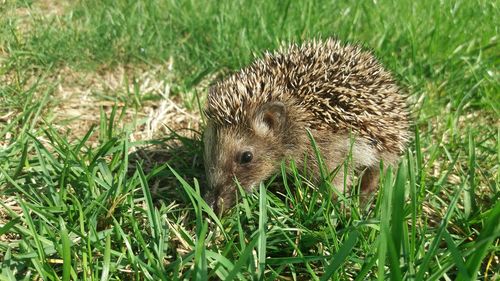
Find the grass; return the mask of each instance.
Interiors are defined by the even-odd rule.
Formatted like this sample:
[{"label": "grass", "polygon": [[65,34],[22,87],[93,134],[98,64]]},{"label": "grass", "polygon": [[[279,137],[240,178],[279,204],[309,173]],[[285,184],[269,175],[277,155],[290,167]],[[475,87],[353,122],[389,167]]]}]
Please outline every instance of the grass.
[{"label": "grass", "polygon": [[[497,280],[499,276],[500,203],[499,199],[500,127],[499,34],[495,22],[500,22],[500,9],[496,1],[169,1],[6,1],[0,3],[0,280],[182,280],[186,279],[325,280]],[[297,167],[283,167],[282,173],[265,183],[257,194],[240,194],[240,203],[225,217],[217,217],[200,197],[204,184],[201,135],[203,120],[199,113],[210,82],[240,68],[267,49],[275,49],[283,42],[299,42],[311,38],[331,36],[366,45],[396,76],[414,104],[414,140],[399,166],[385,173],[371,208],[361,208],[355,192],[331,201],[332,190],[328,182],[312,187]]]}]

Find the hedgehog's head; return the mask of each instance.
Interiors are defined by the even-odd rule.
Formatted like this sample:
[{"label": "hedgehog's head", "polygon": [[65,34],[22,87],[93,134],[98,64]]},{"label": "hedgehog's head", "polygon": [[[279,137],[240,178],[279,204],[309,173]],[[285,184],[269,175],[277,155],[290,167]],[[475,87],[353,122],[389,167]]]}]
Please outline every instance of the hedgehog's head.
[{"label": "hedgehog's head", "polygon": [[284,141],[287,123],[287,110],[284,103],[276,101],[265,103],[255,107],[246,107],[245,117],[235,122],[219,122],[210,110],[210,102],[207,111],[207,124],[204,134],[204,141],[205,149],[204,153],[205,167],[208,183],[208,188],[205,192],[205,198],[216,212],[223,212],[235,204],[238,188],[238,182],[244,190],[250,191],[262,181],[269,177],[278,170],[280,163],[285,154]]}]

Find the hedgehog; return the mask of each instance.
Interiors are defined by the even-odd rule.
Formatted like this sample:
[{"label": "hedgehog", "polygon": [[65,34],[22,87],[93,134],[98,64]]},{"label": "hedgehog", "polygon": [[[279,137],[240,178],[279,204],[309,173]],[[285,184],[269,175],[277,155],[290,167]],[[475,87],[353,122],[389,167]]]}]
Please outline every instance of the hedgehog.
[{"label": "hedgehog", "polygon": [[[322,161],[329,171],[337,170],[331,184],[340,192],[345,192],[351,185],[350,179],[344,182],[344,169],[335,169],[345,162],[347,157],[351,157],[351,165],[360,175],[360,189],[363,194],[372,194],[378,186],[381,162],[385,165],[394,165],[405,150],[410,137],[409,128],[409,115],[406,97],[389,72],[385,70],[372,54],[353,44],[344,44],[332,38],[324,40],[313,40],[280,48],[276,51],[264,53],[263,57],[225,79],[217,82],[210,87],[204,113],[206,117],[206,126],[204,132],[204,161],[208,185],[204,197],[213,209],[220,213],[234,205],[237,197],[237,182],[247,192],[252,191],[259,183],[280,172],[282,162],[294,161],[297,167],[306,167],[314,179],[319,179],[319,162],[315,152],[319,150]],[[311,135],[316,145],[311,144]]]}]

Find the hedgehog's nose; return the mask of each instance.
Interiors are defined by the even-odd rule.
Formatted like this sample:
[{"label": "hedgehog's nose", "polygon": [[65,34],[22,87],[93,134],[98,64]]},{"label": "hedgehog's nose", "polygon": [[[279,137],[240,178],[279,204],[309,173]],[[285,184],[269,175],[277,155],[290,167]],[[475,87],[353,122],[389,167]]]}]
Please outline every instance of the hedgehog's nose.
[{"label": "hedgehog's nose", "polygon": [[213,206],[214,208],[216,202],[215,198],[216,197],[210,194],[205,194],[205,196],[203,196],[203,198],[205,201],[209,206],[209,207],[213,209]]},{"label": "hedgehog's nose", "polygon": [[214,212],[216,215],[221,216],[224,212],[228,211],[228,205],[225,201],[223,197],[219,196],[215,195],[217,196],[210,196],[209,198],[205,198],[206,203],[207,203]]},{"label": "hedgehog's nose", "polygon": [[211,204],[209,205],[216,215],[220,216],[221,214],[221,210],[219,202],[219,200],[215,199],[209,203]]},{"label": "hedgehog's nose", "polygon": [[217,197],[218,197],[212,190],[210,191],[205,193],[204,197],[203,195],[205,201],[212,210],[218,215],[219,209]]}]

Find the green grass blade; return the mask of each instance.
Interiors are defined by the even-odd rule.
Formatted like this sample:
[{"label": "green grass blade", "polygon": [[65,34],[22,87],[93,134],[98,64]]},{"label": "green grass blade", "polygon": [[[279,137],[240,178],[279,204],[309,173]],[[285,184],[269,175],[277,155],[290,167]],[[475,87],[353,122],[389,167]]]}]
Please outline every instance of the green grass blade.
[{"label": "green grass blade", "polygon": [[62,217],[59,217],[59,222],[61,229],[60,231],[62,247],[63,272],[62,280],[65,281],[71,280],[70,279],[72,267],[71,252],[71,244],[67,229],[66,230],[66,225]]},{"label": "green grass blade", "polygon": [[473,280],[468,271],[464,262],[464,259],[453,239],[446,229],[443,233],[443,237],[448,245],[448,249],[450,249],[450,254],[454,260],[455,264],[459,271],[462,276],[465,276],[465,280]]},{"label": "green grass blade", "polygon": [[257,249],[258,253],[258,263],[259,261],[258,277],[259,281],[264,279],[264,273],[266,265],[266,244],[267,222],[267,198],[265,185],[261,182],[259,186],[259,223],[258,230],[259,236]]},{"label": "green grass blade", "polygon": [[28,226],[29,231],[30,233],[29,234],[35,242],[37,254],[38,254],[38,258],[42,261],[46,260],[46,256],[42,242],[39,238],[39,235],[35,226],[35,224],[32,218],[27,206],[24,202],[20,200],[19,203],[22,209],[23,213],[24,221]]},{"label": "green grass blade", "polygon": [[208,280],[207,275],[207,262],[206,253],[205,240],[208,229],[208,225],[206,221],[205,221],[202,226],[196,243],[195,254],[195,280]]},{"label": "green grass blade", "polygon": [[457,190],[454,196],[449,205],[446,213],[436,233],[428,250],[425,255],[421,264],[420,265],[415,280],[424,280],[424,276],[428,269],[431,258],[433,258],[441,240],[443,234],[454,211],[456,205],[458,201],[459,196],[463,189],[463,185]]},{"label": "green grass blade", "polygon": [[477,210],[475,194],[476,186],[475,175],[476,171],[476,167],[475,142],[471,132],[469,130],[468,137],[468,155],[469,159],[468,168],[469,173],[468,174],[468,181],[469,185],[466,192],[464,194],[464,211],[466,218],[470,217],[471,213],[476,212]]},{"label": "green grass blade", "polygon": [[392,280],[402,280],[402,275],[400,265],[401,248],[404,243],[403,233],[404,229],[403,224],[404,226],[405,187],[407,176],[407,169],[405,164],[403,161],[397,171],[396,180],[394,184],[393,193],[391,223],[391,238],[389,242],[389,253],[390,275]]},{"label": "green grass blade", "polygon": [[385,266],[386,256],[389,250],[390,250],[388,244],[391,243],[390,230],[390,222],[389,218],[391,217],[392,209],[392,198],[393,194],[392,183],[392,167],[389,166],[385,172],[384,170],[385,175],[382,187],[383,189],[383,194],[380,212],[380,217],[381,221],[380,226],[380,234],[378,244],[378,280],[383,280],[385,273]]},{"label": "green grass blade", "polygon": [[158,220],[156,217],[156,213],[148,183],[145,175],[140,165],[139,164],[137,169],[143,194],[147,209],[146,212],[152,235],[155,240],[159,239],[160,228],[158,224]]},{"label": "green grass blade", "polygon": [[[232,271],[234,267],[234,265],[229,259],[222,255],[209,250],[206,250],[206,258],[221,265],[217,268],[215,273],[220,280],[226,280],[227,277],[230,271]],[[243,280],[244,276],[240,273],[238,273],[237,276],[238,279]]]},{"label": "green grass blade", "polygon": [[252,254],[252,252],[259,239],[259,235],[257,233],[252,239],[249,243],[245,245],[245,247],[243,251],[239,256],[239,260],[235,263],[233,268],[229,273],[225,280],[227,281],[231,281],[232,280],[239,274],[240,270],[247,261]]},{"label": "green grass blade", "polygon": [[348,236],[349,237],[342,245],[332,258],[329,265],[325,268],[325,272],[323,276],[319,279],[322,281],[329,280],[332,275],[342,266],[351,253],[358,240],[359,232],[355,230],[350,232]]},{"label": "green grass blade", "polygon": [[[472,278],[473,280],[477,278],[477,274],[482,262],[493,242],[500,237],[500,201],[497,201],[495,205],[489,212],[488,216],[484,219],[483,223],[484,227],[475,243],[479,247],[473,253],[472,255],[468,257],[466,262],[467,272],[472,273]],[[468,280],[466,275],[464,275],[461,271],[457,277],[457,280]]]},{"label": "green grass blade", "polygon": [[328,172],[324,169],[326,169],[321,152],[318,147],[315,139],[310,130],[307,130],[307,134],[313,148],[316,158],[317,162],[318,160],[318,165],[320,172],[321,179],[326,180],[327,180],[327,178]]},{"label": "green grass blade", "polygon": [[411,218],[411,228],[409,240],[408,257],[409,275],[415,275],[415,260],[417,240],[417,220],[418,208],[417,204],[418,200],[418,194],[416,184],[416,176],[417,174],[415,162],[416,160],[412,152],[407,153],[408,157],[408,164],[409,186],[409,194],[411,202],[411,212],[410,210]]},{"label": "green grass blade", "polygon": [[109,232],[105,235],[106,242],[105,240],[105,245],[103,258],[103,262],[100,281],[107,281],[109,278],[110,269],[111,253],[111,236]]},{"label": "green grass blade", "polygon": [[0,263],[0,280],[3,281],[7,281],[16,280],[15,274],[13,270],[11,268],[12,257],[11,252],[11,247],[7,248],[7,249],[4,254],[2,263]]},{"label": "green grass blade", "polygon": [[[1,227],[0,228],[0,236],[2,236],[8,232],[15,226],[18,224],[21,219],[20,217],[16,217],[5,224]],[[5,207],[2,203],[2,207],[6,208]]]},{"label": "green grass blade", "polygon": [[218,217],[203,199],[183,178],[183,177],[178,174],[173,168],[168,165],[168,166],[170,170],[181,184],[184,189],[191,196],[201,205],[203,209],[217,225],[222,231],[224,228],[221,223]]}]

